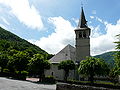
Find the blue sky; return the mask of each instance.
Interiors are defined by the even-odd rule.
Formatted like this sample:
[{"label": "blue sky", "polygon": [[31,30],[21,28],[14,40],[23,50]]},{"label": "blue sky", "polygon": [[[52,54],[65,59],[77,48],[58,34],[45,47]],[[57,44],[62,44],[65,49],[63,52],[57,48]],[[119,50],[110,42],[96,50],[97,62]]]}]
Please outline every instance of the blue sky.
[{"label": "blue sky", "polygon": [[120,1],[118,0],[0,0],[0,26],[8,30],[24,39],[25,39],[34,44],[35,44],[45,50],[49,53],[55,54],[58,52],[68,44],[75,46],[75,35],[74,30],[76,27],[80,16],[81,8],[81,1],[83,4],[84,10],[86,18],[88,22],[88,25],[91,29],[91,55],[95,55],[114,50],[115,46],[113,42],[117,40],[115,36],[116,34],[120,34],[120,5]]}]

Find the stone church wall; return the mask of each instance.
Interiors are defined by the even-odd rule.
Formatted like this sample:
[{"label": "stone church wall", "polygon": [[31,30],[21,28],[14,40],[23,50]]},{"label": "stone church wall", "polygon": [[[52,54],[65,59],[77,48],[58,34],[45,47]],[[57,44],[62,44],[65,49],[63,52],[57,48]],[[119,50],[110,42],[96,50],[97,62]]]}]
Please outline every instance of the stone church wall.
[{"label": "stone church wall", "polygon": [[[53,64],[52,66],[51,64],[51,69],[49,70],[45,70],[45,76],[47,77],[48,76],[52,76],[57,80],[64,80],[64,70],[58,70],[58,64]],[[74,74],[75,75],[74,71],[75,72],[74,70],[70,70],[70,71],[69,75],[68,80],[74,79],[75,78]]]}]

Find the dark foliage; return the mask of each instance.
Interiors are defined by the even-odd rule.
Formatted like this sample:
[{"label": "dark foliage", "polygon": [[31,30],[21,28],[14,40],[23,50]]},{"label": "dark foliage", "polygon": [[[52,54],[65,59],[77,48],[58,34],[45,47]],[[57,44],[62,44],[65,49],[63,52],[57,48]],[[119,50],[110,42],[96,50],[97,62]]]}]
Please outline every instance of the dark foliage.
[{"label": "dark foliage", "polygon": [[33,55],[38,53],[41,54],[48,54],[48,58],[49,57],[52,57],[52,55],[49,55],[48,53],[37,46],[32,44],[27,41],[23,39],[22,39],[16,35],[8,31],[3,29],[3,28],[0,27],[0,51],[11,51],[9,50],[14,49],[18,51],[24,51],[25,50],[30,53],[31,56],[33,56]]},{"label": "dark foliage", "polygon": [[112,52],[102,53],[104,54],[93,56],[96,58],[100,58],[104,60],[105,60],[106,64],[107,62],[111,68],[114,66],[114,56],[116,52],[117,51],[110,51]]},{"label": "dark foliage", "polygon": [[[37,46],[32,44],[27,41],[23,39],[22,39],[16,35],[0,27],[0,68],[1,70],[0,75],[5,76],[8,75],[6,76],[11,76],[15,78],[21,79],[25,79],[26,76],[28,71],[28,66],[27,66],[29,62],[29,60],[31,60],[35,54],[41,54],[44,58],[45,59],[49,59],[53,56],[52,54],[48,54],[48,53]],[[8,71],[2,72],[4,71],[5,68]],[[3,75],[1,73],[3,72]]]},{"label": "dark foliage", "polygon": [[69,76],[69,72],[70,70],[74,70],[75,68],[75,63],[71,60],[63,60],[65,61],[61,61],[58,66],[58,69],[63,69],[65,72],[64,80],[67,81],[67,77]]}]

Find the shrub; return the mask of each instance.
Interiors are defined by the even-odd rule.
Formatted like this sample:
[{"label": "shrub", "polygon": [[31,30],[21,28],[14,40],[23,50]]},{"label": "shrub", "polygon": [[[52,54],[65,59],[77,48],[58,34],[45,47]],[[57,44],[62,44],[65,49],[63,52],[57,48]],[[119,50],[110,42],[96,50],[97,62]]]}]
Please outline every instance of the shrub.
[{"label": "shrub", "polygon": [[21,74],[25,76],[29,75],[28,74],[28,72],[26,71],[21,71]]},{"label": "shrub", "polygon": [[9,77],[10,75],[9,69],[3,69],[3,71],[4,72],[0,73],[0,77],[1,76]]},{"label": "shrub", "polygon": [[45,78],[44,82],[49,83],[55,83],[55,80],[53,76],[49,76],[45,77]]},{"label": "shrub", "polygon": [[3,69],[4,74],[5,73],[9,73],[9,69]]},{"label": "shrub", "polygon": [[21,71],[21,74],[20,79],[22,80],[26,80],[26,75],[27,77],[28,73],[27,71]]},{"label": "shrub", "polygon": [[26,80],[26,75],[27,77],[28,73],[27,71],[23,71],[19,72],[20,71],[15,71],[15,75],[14,78],[22,80]]}]

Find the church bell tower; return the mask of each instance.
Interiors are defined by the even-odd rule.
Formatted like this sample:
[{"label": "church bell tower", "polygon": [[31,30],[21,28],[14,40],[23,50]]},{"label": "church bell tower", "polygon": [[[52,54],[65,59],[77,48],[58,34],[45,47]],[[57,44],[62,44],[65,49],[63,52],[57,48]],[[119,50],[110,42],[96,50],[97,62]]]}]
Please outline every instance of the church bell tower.
[{"label": "church bell tower", "polygon": [[78,26],[75,30],[76,38],[76,62],[78,62],[78,63],[82,60],[86,59],[86,56],[90,56],[90,34],[91,30],[87,25],[87,21],[86,21],[83,9],[83,6],[81,9],[81,16],[79,20]]}]

